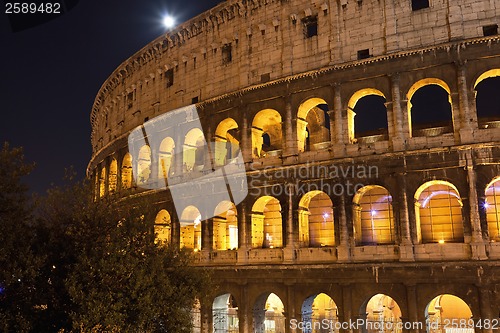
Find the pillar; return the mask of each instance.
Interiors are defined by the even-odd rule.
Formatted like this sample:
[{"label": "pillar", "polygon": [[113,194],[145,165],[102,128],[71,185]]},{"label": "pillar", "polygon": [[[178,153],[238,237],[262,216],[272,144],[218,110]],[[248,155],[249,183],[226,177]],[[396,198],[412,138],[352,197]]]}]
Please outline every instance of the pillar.
[{"label": "pillar", "polygon": [[344,196],[339,196],[339,202],[338,207],[335,207],[338,211],[337,215],[338,219],[340,235],[339,239],[341,244],[338,247],[338,261],[349,261],[350,257],[350,240],[348,228],[347,224],[346,209],[345,199]]},{"label": "pillar", "polygon": [[[389,133],[393,148],[394,151],[401,151],[405,149],[406,143],[408,136],[409,130],[407,126],[407,122],[404,121],[404,115],[402,111],[400,84],[400,77],[399,73],[395,73],[390,76],[391,81],[391,85],[392,103],[390,103],[391,112],[388,111],[388,121],[392,121],[392,126],[389,125],[389,129],[392,127],[393,131]],[[389,113],[392,113],[392,118],[389,118]]]},{"label": "pillar", "polygon": [[[297,138],[297,126],[293,126],[296,121],[296,112],[292,109],[292,105],[290,100],[291,96],[287,94],[285,102],[285,118],[283,124],[284,124],[285,142],[285,147],[283,157],[286,158],[290,156],[298,155]],[[296,161],[293,158],[292,161]]]},{"label": "pillar", "polygon": [[[342,311],[342,318],[339,318],[339,322],[344,323],[350,323],[356,320],[353,318],[352,307],[352,298],[351,287],[349,284],[341,285],[342,289],[342,307],[340,308]],[[346,333],[352,333],[352,329],[350,328],[348,329],[342,329],[341,332]]]},{"label": "pillar", "polygon": [[406,182],[406,177],[404,173],[400,173],[397,177],[398,183],[398,197],[399,223],[401,235],[400,254],[400,261],[414,261],[413,245],[411,237],[411,231],[409,213],[408,204],[408,200]]},{"label": "pillar", "polygon": [[341,92],[341,88],[340,84],[336,84],[333,88],[334,92],[334,123],[334,128],[331,128],[332,134],[332,139],[334,143],[334,155],[337,157],[341,157],[345,156],[346,152],[346,147],[347,139],[348,135],[346,125],[347,127],[347,119],[343,116],[342,103]]},{"label": "pillar", "polygon": [[251,162],[252,158],[252,152],[251,131],[249,126],[248,111],[249,113],[248,107],[244,107],[243,114],[243,118],[241,140],[241,149],[243,158],[245,162]]},{"label": "pillar", "polygon": [[[415,323],[419,322],[417,296],[417,288],[415,284],[407,284],[406,286],[407,302],[408,316],[407,320],[411,323]],[[412,330],[409,330],[410,333],[419,333],[419,330],[416,328]]]},{"label": "pillar", "polygon": [[[481,318],[483,326],[482,331],[484,333],[492,333],[493,331],[492,329],[495,324],[490,321],[497,316],[493,316],[492,311],[491,303],[490,290],[484,286],[480,286],[479,289],[479,298],[480,314],[479,318]],[[489,323],[486,321],[489,320]]]},{"label": "pillar", "polygon": [[459,115],[460,123],[459,130],[460,140],[462,144],[466,144],[474,142],[473,132],[472,128],[477,126],[477,116],[472,113],[470,107],[467,85],[466,72],[466,67],[462,62],[457,65],[457,84],[458,88],[459,108]]}]

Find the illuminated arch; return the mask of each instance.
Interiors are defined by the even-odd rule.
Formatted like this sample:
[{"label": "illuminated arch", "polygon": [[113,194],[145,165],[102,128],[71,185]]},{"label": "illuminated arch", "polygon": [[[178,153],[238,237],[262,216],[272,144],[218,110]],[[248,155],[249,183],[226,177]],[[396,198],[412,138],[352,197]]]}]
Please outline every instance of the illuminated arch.
[{"label": "illuminated arch", "polygon": [[238,125],[235,120],[231,118],[227,118],[220,123],[217,127],[215,134],[215,166],[222,166],[226,164],[228,160],[230,160],[236,157],[239,151],[239,140],[236,138],[238,129]]},{"label": "illuminated arch", "polygon": [[324,293],[319,293],[309,297],[303,302],[301,310],[302,320],[302,324],[303,322],[306,328],[312,328],[306,332],[317,333],[333,333],[333,327],[325,327],[324,323],[332,323],[332,326],[338,319],[338,307],[331,297]]},{"label": "illuminated arch", "polygon": [[111,161],[109,169],[108,182],[108,192],[109,194],[113,194],[116,192],[117,188],[117,176],[118,170],[117,161],[114,157]]},{"label": "illuminated arch", "polygon": [[428,303],[425,312],[428,333],[434,332],[436,329],[441,330],[445,323],[463,323],[460,327],[460,332],[467,333],[474,333],[474,326],[471,321],[472,317],[472,312],[469,306],[460,298],[456,296],[448,294],[443,294],[436,297]]},{"label": "illuminated arch", "polygon": [[234,298],[231,294],[225,294],[219,296],[214,299],[212,306],[213,325],[214,329],[213,332],[216,333],[239,332],[238,306]]},{"label": "illuminated arch", "polygon": [[149,181],[151,173],[151,148],[147,145],[145,145],[140,148],[138,156],[137,167],[137,184],[143,184]]},{"label": "illuminated arch", "polygon": [[205,162],[205,152],[206,144],[205,137],[201,129],[197,128],[193,128],[186,134],[184,142],[183,157],[183,166],[185,172],[189,172],[195,170],[199,171],[203,169]]},{"label": "illuminated arch", "polygon": [[158,175],[159,179],[167,179],[171,171],[170,170],[173,164],[173,159],[174,155],[175,143],[171,137],[167,137],[162,140],[159,147],[158,162]]},{"label": "illuminated arch", "polygon": [[497,91],[500,91],[500,69],[492,69],[482,74],[475,82],[474,86],[476,101],[476,109],[479,128],[496,128],[500,127],[500,96]]},{"label": "illuminated arch", "polygon": [[353,198],[354,208],[354,219],[355,237],[357,245],[386,244],[393,244],[395,241],[395,233],[394,218],[392,204],[392,197],[388,191],[384,187],[373,185],[362,187]]},{"label": "illuminated arch", "polygon": [[496,177],[486,188],[485,193],[485,202],[482,208],[485,210],[489,236],[490,240],[500,241],[500,177]]},{"label": "illuminated arch", "polygon": [[424,184],[415,192],[415,210],[416,220],[419,232],[419,237],[423,243],[436,242],[442,243],[447,242],[463,242],[464,238],[463,229],[462,206],[463,206],[458,190],[454,185],[446,181],[434,180]]},{"label": "illuminated arch", "polygon": [[373,329],[376,328],[397,327],[401,325],[402,319],[402,313],[400,308],[396,301],[390,296],[383,294],[376,294],[365,303],[360,310],[361,315],[366,315],[366,322],[365,324],[368,332],[383,331],[379,329]]},{"label": "illuminated arch", "polygon": [[[453,132],[453,120],[452,113],[453,113],[451,97],[451,91],[448,85],[442,80],[435,78],[427,78],[418,81],[410,88],[407,94],[407,104],[408,118],[411,136],[434,136],[446,133]],[[422,115],[418,114],[414,114],[413,110],[414,96],[417,91],[424,88],[427,90],[432,86],[437,86],[443,89],[447,94],[447,102],[442,101],[444,106],[445,102],[449,110],[445,113],[443,109],[441,117],[444,119],[439,119],[437,124],[433,121],[417,119]],[[435,107],[433,114],[436,114],[436,109]],[[426,129],[435,128],[432,130],[426,130]],[[418,100],[425,100],[422,98]],[[427,93],[425,90],[423,93]]]},{"label": "illuminated arch", "polygon": [[[348,103],[348,126],[349,138],[353,143],[356,138],[367,136],[382,134],[384,135],[383,139],[386,139],[388,131],[387,110],[385,105],[386,97],[381,91],[371,88],[365,88],[354,93],[351,97]],[[364,112],[360,112],[360,107],[364,109],[366,103],[357,103],[361,101],[364,102],[367,98],[371,99],[369,105],[371,109],[367,113],[366,110],[361,110]],[[366,128],[361,130],[359,128],[362,125]],[[382,119],[378,124],[379,118]]]},{"label": "illuminated arch", "polygon": [[128,189],[132,187],[132,157],[130,153],[126,153],[122,161],[121,172],[121,183],[122,189]]},{"label": "illuminated arch", "polygon": [[238,223],[236,206],[231,201],[222,201],[215,209],[213,221],[213,250],[229,250],[238,248]]},{"label": "illuminated arch", "polygon": [[256,158],[263,157],[270,151],[282,149],[282,118],[278,111],[271,109],[266,109],[258,112],[254,118],[252,124],[252,156]]},{"label": "illuminated arch", "polygon": [[105,195],[106,185],[106,168],[103,166],[100,173],[99,180],[99,197],[103,197]]},{"label": "illuminated arch", "polygon": [[325,193],[321,191],[311,191],[303,196],[299,203],[299,241],[301,246],[306,247],[311,247],[334,246],[335,242],[334,223],[333,204],[329,196]]},{"label": "illuminated arch", "polygon": [[171,217],[167,210],[162,209],[157,213],[155,220],[154,230],[155,234],[155,240],[162,243],[167,244],[171,243]]},{"label": "illuminated arch", "polygon": [[297,117],[297,140],[299,153],[300,152],[311,150],[315,150],[315,144],[326,142],[330,142],[330,119],[328,114],[329,108],[325,100],[318,98],[311,98],[303,102],[299,107]]},{"label": "illuminated arch", "polygon": [[283,246],[282,225],[281,207],[279,202],[276,198],[269,196],[265,196],[258,199],[253,206],[252,211],[252,248],[279,248]]},{"label": "illuminated arch", "polygon": [[285,327],[286,325],[284,313],[285,309],[282,301],[275,293],[267,293],[259,296],[254,304],[253,313],[253,321],[254,323],[253,332],[260,333],[266,333],[285,332]]},{"label": "illuminated arch", "polygon": [[187,206],[183,211],[181,215],[180,222],[180,246],[188,249],[192,249],[196,251],[201,250],[201,215],[199,211],[196,207],[192,206]]}]

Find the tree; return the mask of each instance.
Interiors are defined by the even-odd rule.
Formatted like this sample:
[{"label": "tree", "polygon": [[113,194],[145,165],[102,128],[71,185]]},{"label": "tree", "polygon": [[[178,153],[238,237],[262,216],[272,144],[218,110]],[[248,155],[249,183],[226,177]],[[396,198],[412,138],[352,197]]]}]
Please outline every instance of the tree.
[{"label": "tree", "polygon": [[89,183],[79,183],[63,188],[53,188],[41,206],[39,215],[41,224],[45,230],[48,260],[45,268],[46,278],[51,284],[45,286],[48,295],[53,295],[47,304],[57,304],[57,308],[46,308],[50,318],[68,318],[67,322],[56,320],[61,328],[83,332],[188,332],[190,328],[190,311],[196,299],[207,293],[210,280],[206,272],[191,265],[192,259],[189,253],[154,242],[153,225],[147,215],[150,210],[148,203],[115,202],[111,200],[95,200]]},{"label": "tree", "polygon": [[22,184],[21,179],[32,171],[33,165],[25,163],[22,148],[11,148],[6,142],[0,151],[0,269],[0,331],[5,332],[27,332],[31,330],[33,321],[37,311],[37,299],[36,280],[38,276],[38,270],[42,264],[44,258],[34,252],[32,246],[34,238],[33,227],[33,220],[26,186]]}]

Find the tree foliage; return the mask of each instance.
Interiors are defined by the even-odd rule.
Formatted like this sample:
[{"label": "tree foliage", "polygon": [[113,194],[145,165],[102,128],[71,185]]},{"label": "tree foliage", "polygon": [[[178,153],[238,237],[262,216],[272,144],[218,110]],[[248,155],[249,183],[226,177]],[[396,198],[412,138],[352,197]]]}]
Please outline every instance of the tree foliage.
[{"label": "tree foliage", "polygon": [[[14,281],[7,280],[3,275],[11,276],[16,270],[16,265],[23,267],[19,271],[28,277],[29,285],[18,286],[19,293],[31,290],[31,297],[24,297],[25,312],[17,320],[14,313],[9,314],[12,323],[27,323],[25,327],[3,325],[5,332],[188,332],[190,328],[190,312],[197,298],[201,298],[210,289],[208,273],[202,269],[193,267],[191,253],[155,243],[152,223],[148,212],[153,211],[147,202],[128,202],[108,200],[95,200],[88,182],[68,181],[66,186],[52,188],[39,202],[34,218],[28,218],[31,228],[12,222],[11,235],[18,235],[19,245],[10,235],[1,234],[10,240],[1,244],[0,260],[7,258],[20,246],[28,252],[20,260],[3,272],[1,281],[6,290],[0,301],[1,315],[14,311],[10,304]],[[30,210],[19,200],[19,211],[29,217]],[[11,187],[15,188],[18,183],[13,181]],[[30,260],[37,263],[30,268]],[[9,202],[14,210],[14,202]]]}]

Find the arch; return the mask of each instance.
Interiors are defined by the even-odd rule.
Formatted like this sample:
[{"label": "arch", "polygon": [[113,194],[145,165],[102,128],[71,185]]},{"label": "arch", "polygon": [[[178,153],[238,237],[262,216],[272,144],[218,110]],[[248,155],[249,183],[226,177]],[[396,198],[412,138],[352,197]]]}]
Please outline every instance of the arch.
[{"label": "arch", "polygon": [[354,204],[353,209],[355,236],[356,244],[361,245],[392,244],[395,242],[395,227],[392,203],[392,197],[387,189],[381,186],[373,185],[369,185],[358,190],[353,199]]},{"label": "arch", "polygon": [[117,175],[118,171],[117,160],[114,158],[112,158],[110,165],[108,179],[108,193],[113,195],[116,191],[117,187]]},{"label": "arch", "polygon": [[188,249],[192,249],[195,251],[201,250],[201,214],[198,209],[194,206],[187,206],[183,211],[181,215],[180,222],[180,246]]},{"label": "arch", "polygon": [[258,297],[253,309],[253,315],[254,333],[270,333],[285,332],[285,326],[284,305],[280,298],[275,293],[265,293]]},{"label": "arch", "polygon": [[483,207],[486,213],[486,217],[488,228],[488,232],[490,240],[500,241],[500,177],[496,177],[486,188],[485,193],[485,201]]},{"label": "arch", "polygon": [[219,124],[215,132],[215,166],[221,166],[226,165],[227,161],[237,157],[239,150],[239,140],[237,139],[238,133],[238,124],[233,118],[227,118],[220,123]]},{"label": "arch", "polygon": [[[252,156],[255,158],[264,157],[266,153],[274,150],[278,150],[282,149],[282,118],[278,111],[271,109],[265,109],[258,112],[255,116],[252,123]],[[269,142],[264,142],[263,136],[267,135]]]},{"label": "arch", "polygon": [[121,172],[121,185],[122,189],[128,189],[132,187],[132,157],[130,153],[126,153],[122,161]]},{"label": "arch", "polygon": [[101,198],[105,195],[106,187],[106,167],[103,166],[100,173],[99,178],[99,197]]},{"label": "arch", "polygon": [[265,196],[258,199],[253,206],[252,211],[252,248],[279,248],[283,246],[282,225],[281,206],[279,201],[275,198],[271,196]]},{"label": "arch", "polygon": [[333,204],[329,196],[325,193],[321,191],[312,191],[305,194],[301,199],[299,203],[299,241],[301,246],[308,247],[313,247],[334,246],[335,242],[334,221]]},{"label": "arch", "polygon": [[382,140],[387,140],[388,132],[388,128],[387,109],[385,105],[386,99],[385,95],[379,90],[372,88],[365,88],[354,93],[350,99],[348,105],[348,125],[349,137],[352,142],[354,142],[356,138],[360,138],[369,136],[373,136],[373,140],[379,141]]},{"label": "arch", "polygon": [[451,93],[449,86],[442,80],[435,78],[428,78],[417,81],[410,89],[407,94],[408,117],[411,137],[425,136],[435,136],[453,132],[453,123]]},{"label": "arch", "polygon": [[335,327],[335,323],[338,319],[338,307],[331,297],[324,293],[319,293],[309,297],[303,302],[301,310],[302,320],[304,327],[303,333],[331,333],[336,332]]},{"label": "arch", "polygon": [[330,142],[330,118],[328,114],[329,108],[325,100],[318,98],[310,98],[302,103],[299,107],[297,117],[297,143],[299,152],[311,150],[316,150],[316,145],[325,142]]},{"label": "arch", "polygon": [[366,318],[364,332],[375,333],[388,332],[394,332],[394,328],[400,327],[402,322],[402,313],[400,308],[396,301],[390,296],[383,294],[377,294],[372,297],[361,307],[360,312],[361,316]]},{"label": "arch", "polygon": [[213,327],[214,327],[213,332],[216,333],[235,333],[239,332],[238,306],[234,298],[231,294],[225,294],[219,296],[215,298],[212,305]]},{"label": "arch", "polygon": [[165,137],[161,142],[159,147],[158,160],[158,175],[159,179],[167,179],[170,173],[170,169],[173,163],[175,144],[174,140],[170,137]]},{"label": "arch", "polygon": [[150,179],[151,171],[151,148],[147,145],[145,145],[140,148],[138,156],[137,167],[137,184],[145,184]]},{"label": "arch", "polygon": [[439,180],[434,180],[426,183],[419,187],[415,194],[415,211],[417,226],[419,233],[419,238],[424,243],[428,243],[437,242],[441,243],[450,242],[463,242],[464,238],[463,229],[462,206],[463,206],[458,190],[454,185],[448,182]]},{"label": "arch", "polygon": [[234,250],[238,248],[238,223],[236,206],[231,201],[222,201],[215,209],[213,221],[213,250]]},{"label": "arch", "polygon": [[474,86],[476,101],[476,109],[479,128],[495,128],[500,127],[500,96],[497,91],[500,91],[500,69],[492,69],[482,74],[475,82]]},{"label": "arch", "polygon": [[194,170],[199,171],[203,169],[205,162],[205,150],[206,144],[205,137],[201,129],[197,128],[192,128],[186,135],[184,140],[183,153],[183,167],[185,172],[190,172]]},{"label": "arch", "polygon": [[154,225],[155,241],[166,244],[169,244],[171,241],[171,217],[168,211],[164,209],[160,210],[156,216]]},{"label": "arch", "polygon": [[[468,305],[459,297],[449,294],[443,294],[436,297],[428,303],[425,312],[428,333],[439,331],[440,332],[451,333],[457,329],[451,328],[460,325],[460,333],[474,333],[474,326],[472,320],[472,312]],[[451,323],[456,323],[456,325],[451,325]]]}]

